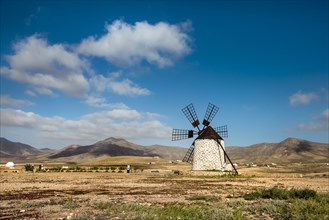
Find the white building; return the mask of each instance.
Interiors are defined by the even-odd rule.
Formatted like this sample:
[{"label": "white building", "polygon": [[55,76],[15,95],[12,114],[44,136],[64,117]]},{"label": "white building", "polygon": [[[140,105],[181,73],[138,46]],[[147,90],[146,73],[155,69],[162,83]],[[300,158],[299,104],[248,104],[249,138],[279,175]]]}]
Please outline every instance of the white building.
[{"label": "white building", "polygon": [[192,170],[222,170],[225,165],[225,158],[224,149],[225,151],[224,141],[216,132],[211,126],[207,126],[209,127],[205,128],[195,141],[194,146],[193,162],[192,166]]},{"label": "white building", "polygon": [[15,164],[12,162],[7,162],[5,166],[6,167],[10,169],[14,169]]}]

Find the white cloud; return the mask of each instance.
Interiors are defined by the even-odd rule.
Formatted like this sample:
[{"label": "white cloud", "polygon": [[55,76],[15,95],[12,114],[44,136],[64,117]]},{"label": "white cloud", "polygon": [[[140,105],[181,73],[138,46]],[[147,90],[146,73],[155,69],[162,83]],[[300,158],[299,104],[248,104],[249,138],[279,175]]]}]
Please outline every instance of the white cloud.
[{"label": "white cloud", "polygon": [[189,36],[185,33],[188,22],[180,25],[172,25],[164,22],[160,22],[154,25],[150,24],[146,21],[141,22],[137,22],[133,25],[128,24],[120,20],[117,20],[106,26],[107,32],[105,35],[97,39],[95,37],[91,37],[84,39],[77,49],[78,52],[85,55],[104,57],[110,62],[120,66],[131,66],[139,64],[144,61],[162,67],[168,66],[173,64],[173,60],[189,53],[191,50],[188,44],[190,40]]},{"label": "white cloud", "polygon": [[298,105],[306,105],[310,103],[312,101],[318,99],[318,96],[314,93],[313,92],[307,93],[303,93],[300,91],[298,91],[298,92],[289,97],[290,106],[291,105],[295,106]]},{"label": "white cloud", "polygon": [[93,76],[90,80],[90,85],[94,88],[99,92],[110,91],[116,94],[127,96],[143,96],[150,95],[151,92],[148,89],[139,87],[139,86],[128,79],[119,79],[120,75],[120,74],[115,73],[108,77],[104,77],[103,75],[97,75]]},{"label": "white cloud", "polygon": [[116,109],[118,108],[121,109],[127,109],[128,107],[123,103],[111,103],[107,102],[106,98],[92,95],[87,96],[87,97],[85,102],[89,105],[91,106],[105,108],[103,107]]},{"label": "white cloud", "polygon": [[[5,130],[11,128],[19,129],[28,128],[28,131],[36,131],[33,133],[38,134],[38,139],[42,138],[46,142],[50,145],[58,144],[59,145],[77,143],[82,144],[91,143],[112,136],[125,138],[129,140],[156,139],[170,139],[171,129],[156,119],[152,113],[145,113],[135,110],[127,108],[117,108],[110,110],[97,112],[85,115],[76,120],[71,120],[60,117],[47,117],[31,112],[26,112],[21,110],[7,109],[1,109],[1,129]],[[20,140],[24,140],[24,132],[21,132],[21,137],[17,136]]]},{"label": "white cloud", "polygon": [[75,54],[69,51],[64,45],[60,44],[49,45],[47,41],[35,35],[23,40],[15,43],[13,48],[16,54],[4,56],[5,57],[10,67],[1,66],[0,73],[9,78],[16,81],[27,84],[33,87],[38,93],[50,95],[54,92],[50,90],[56,89],[73,96],[84,96],[87,92],[89,88],[88,82],[84,76],[82,71],[88,69],[88,65],[86,61],[82,60]]},{"label": "white cloud", "polygon": [[300,130],[321,131],[327,131],[329,128],[329,109],[327,109],[325,110],[317,116],[316,116],[314,121],[310,123],[301,123],[296,127]]},{"label": "white cloud", "polygon": [[112,81],[109,86],[110,86],[110,88],[114,93],[127,96],[142,95],[149,95],[150,93],[150,91],[148,89],[139,87],[139,86],[134,83],[130,80],[129,79],[125,79],[121,81]]},{"label": "white cloud", "polygon": [[[189,22],[173,25],[165,22],[161,22],[154,24],[150,24],[146,21],[128,24],[120,20],[117,20],[106,26],[107,33],[99,38],[90,37],[84,40],[76,47],[59,43],[55,44],[51,44],[44,38],[39,35],[34,35],[22,40],[18,41],[13,44],[13,54],[7,55],[3,55],[7,63],[0,67],[0,74],[19,83],[25,84],[27,88],[25,94],[35,97],[39,95],[46,96],[57,96],[59,91],[71,96],[82,97],[86,99],[85,101],[90,105],[101,107],[107,107],[110,105],[100,94],[104,92],[111,92],[119,95],[128,96],[146,96],[151,94],[151,91],[138,85],[130,79],[121,76],[121,72],[113,73],[108,77],[95,73],[86,57],[82,58],[81,54],[86,55],[103,57],[113,64],[133,66],[143,63],[155,64],[160,67],[171,65],[178,58],[188,54],[191,50],[188,44],[190,39],[186,32],[191,25]],[[76,51],[71,51],[73,47]]]},{"label": "white cloud", "polygon": [[35,104],[27,100],[23,100],[11,98],[10,96],[5,95],[1,95],[0,98],[0,103],[2,107],[4,105],[17,107],[20,106],[29,106]]},{"label": "white cloud", "polygon": [[39,94],[42,95],[51,96],[55,96],[55,95],[52,90],[49,89],[44,87],[37,87],[33,89]]},{"label": "white cloud", "polygon": [[102,97],[98,97],[89,95],[86,100],[86,103],[91,106],[100,107],[107,107],[111,105],[108,103],[107,103],[106,99]]}]

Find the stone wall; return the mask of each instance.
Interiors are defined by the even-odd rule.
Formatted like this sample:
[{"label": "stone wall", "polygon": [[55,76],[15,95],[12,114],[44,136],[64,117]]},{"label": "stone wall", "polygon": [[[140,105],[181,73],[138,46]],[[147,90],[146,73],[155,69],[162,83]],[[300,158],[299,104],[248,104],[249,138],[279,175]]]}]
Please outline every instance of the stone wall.
[{"label": "stone wall", "polygon": [[[211,139],[197,139],[195,142],[195,146],[194,150],[193,161],[192,170],[221,170],[225,162],[224,157],[224,153],[221,147],[215,140]],[[224,141],[221,141],[222,146],[224,147]]]}]

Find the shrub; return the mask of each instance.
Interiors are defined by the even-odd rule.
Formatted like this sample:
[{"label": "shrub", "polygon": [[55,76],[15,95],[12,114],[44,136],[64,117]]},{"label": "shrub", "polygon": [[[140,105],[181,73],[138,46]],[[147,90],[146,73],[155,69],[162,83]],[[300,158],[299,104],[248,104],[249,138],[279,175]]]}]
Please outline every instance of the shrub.
[{"label": "shrub", "polygon": [[96,170],[96,172],[99,168],[96,166],[95,166],[90,169],[92,170]]},{"label": "shrub", "polygon": [[82,172],[83,169],[81,167],[77,166],[75,168],[76,171],[81,172]]},{"label": "shrub", "polygon": [[70,209],[74,209],[80,207],[80,205],[75,201],[71,198],[70,199],[66,201],[63,205],[63,208]]},{"label": "shrub", "polygon": [[25,170],[28,171],[33,171],[34,170],[34,166],[30,164],[26,164],[25,166]]},{"label": "shrub", "polygon": [[305,189],[299,190],[295,189],[291,189],[289,193],[291,198],[295,198],[306,199],[314,198],[316,195],[316,191],[309,189]]},{"label": "shrub", "polygon": [[314,198],[316,195],[316,191],[309,189],[290,189],[292,190],[282,189],[277,187],[273,187],[273,188],[254,192],[250,193],[244,195],[243,198],[247,200],[253,200],[261,198],[270,199],[285,199],[283,200],[290,199],[305,199]]},{"label": "shrub", "polygon": [[[256,217],[261,218],[265,215],[269,215],[273,219],[327,219],[329,215],[329,208],[328,210],[329,202],[329,194],[320,194],[313,197],[307,199],[301,198],[297,198],[301,196],[299,195],[296,197],[289,197],[289,200],[276,200],[278,199],[270,200],[266,200],[259,202],[251,202],[253,203],[246,202],[243,206],[236,203],[233,204],[236,205],[244,211],[251,214]],[[309,194],[304,194],[305,190],[300,190],[303,196]],[[294,191],[294,189],[288,192]]]},{"label": "shrub", "polygon": [[58,166],[56,167],[51,168],[48,170],[55,172],[61,172],[61,170],[62,168]]}]

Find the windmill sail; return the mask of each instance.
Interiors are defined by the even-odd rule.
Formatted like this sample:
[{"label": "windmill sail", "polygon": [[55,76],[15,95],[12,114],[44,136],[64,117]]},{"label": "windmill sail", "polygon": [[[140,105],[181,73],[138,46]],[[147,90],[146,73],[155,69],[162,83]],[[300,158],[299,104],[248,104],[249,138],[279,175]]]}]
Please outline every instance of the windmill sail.
[{"label": "windmill sail", "polygon": [[196,131],[191,130],[179,129],[173,129],[172,136],[172,141],[182,140],[185,139],[192,138],[195,132]]},{"label": "windmill sail", "polygon": [[228,136],[228,134],[227,125],[223,125],[225,126],[220,126],[213,129],[217,132],[218,135],[219,133],[220,137],[225,138],[229,137]]},{"label": "windmill sail", "polygon": [[189,149],[188,150],[183,159],[183,163],[184,162],[192,163],[194,148],[194,141],[193,143]]},{"label": "windmill sail", "polygon": [[181,110],[183,111],[183,112],[194,128],[197,127],[199,131],[200,130],[198,126],[200,124],[194,108],[192,103]]},{"label": "windmill sail", "polygon": [[216,106],[211,103],[209,103],[204,117],[203,124],[205,126],[209,126],[209,125],[215,116],[219,109],[220,108]]}]

